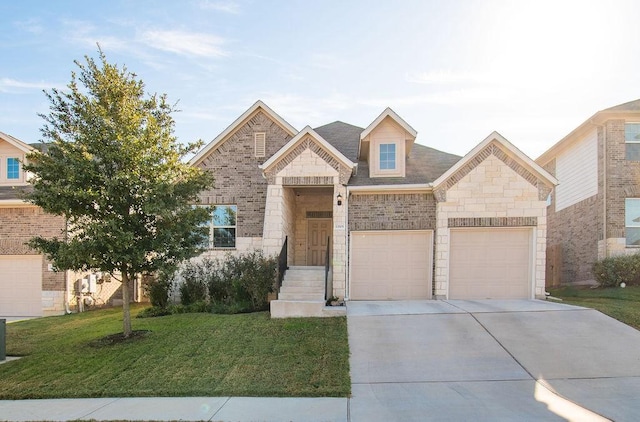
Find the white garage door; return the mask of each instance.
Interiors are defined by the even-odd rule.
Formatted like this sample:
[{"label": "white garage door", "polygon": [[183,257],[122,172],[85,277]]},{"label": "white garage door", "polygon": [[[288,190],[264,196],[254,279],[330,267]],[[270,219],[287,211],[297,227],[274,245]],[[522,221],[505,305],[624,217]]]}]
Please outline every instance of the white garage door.
[{"label": "white garage door", "polygon": [[349,297],[353,300],[388,300],[427,299],[431,297],[431,287],[433,231],[368,231],[366,232],[351,232],[351,259],[350,290]]},{"label": "white garage door", "polygon": [[506,299],[531,298],[531,258],[532,232],[531,228],[488,228],[474,229],[450,229],[450,254],[449,299]]},{"label": "white garage door", "polygon": [[27,316],[42,316],[42,255],[6,255],[0,257],[0,316],[14,316],[18,317]]}]

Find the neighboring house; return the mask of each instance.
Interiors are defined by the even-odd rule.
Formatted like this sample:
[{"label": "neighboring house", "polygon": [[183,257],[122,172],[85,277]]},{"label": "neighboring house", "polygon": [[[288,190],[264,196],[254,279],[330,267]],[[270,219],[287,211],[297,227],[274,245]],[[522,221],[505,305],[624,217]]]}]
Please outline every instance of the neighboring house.
[{"label": "neighboring house", "polygon": [[[86,304],[110,304],[121,301],[120,283],[116,281],[100,283],[111,279],[107,277],[101,278],[89,273],[76,274],[70,271],[56,271],[48,259],[28,246],[27,242],[35,236],[54,237],[64,236],[66,228],[64,218],[45,213],[41,208],[26,202],[22,198],[22,194],[31,188],[28,183],[29,175],[23,171],[22,164],[27,154],[37,149],[43,148],[43,144],[29,145],[7,134],[0,132],[0,317],[19,318],[64,314],[75,303],[78,292],[78,284],[84,282],[84,296]],[[139,286],[136,295],[131,297],[140,298]]]},{"label": "neighboring house", "polygon": [[595,283],[591,268],[594,262],[605,257],[639,252],[640,243],[640,99],[597,112],[538,158],[536,162],[556,177],[559,183],[549,199],[547,250],[547,285],[572,283]]},{"label": "neighboring house", "polygon": [[325,256],[329,248],[331,288],[328,294],[350,300],[543,298],[545,294],[546,197],[557,182],[554,178],[495,131],[463,158],[415,143],[417,132],[392,110],[387,108],[365,129],[337,121],[314,129],[308,126],[298,131],[262,102],[258,101],[196,155],[190,164],[213,172],[216,187],[201,193],[201,204],[216,206],[211,223],[210,250],[204,255],[213,257],[260,248],[267,254],[280,254],[286,239],[289,271],[325,265]]},{"label": "neighboring house", "polygon": [[53,271],[49,261],[25,244],[34,236],[58,236],[64,231],[65,225],[62,218],[44,213],[41,208],[24,202],[20,196],[29,187],[27,182],[28,176],[21,167],[26,155],[33,150],[31,146],[9,135],[0,132],[0,317],[19,317],[38,316],[63,313],[65,309],[66,273]]}]

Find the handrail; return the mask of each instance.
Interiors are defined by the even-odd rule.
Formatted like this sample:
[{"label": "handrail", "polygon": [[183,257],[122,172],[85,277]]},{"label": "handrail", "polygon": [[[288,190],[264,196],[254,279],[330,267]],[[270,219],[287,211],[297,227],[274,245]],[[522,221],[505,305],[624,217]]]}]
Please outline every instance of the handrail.
[{"label": "handrail", "polygon": [[279,293],[285,273],[288,268],[287,254],[288,244],[288,237],[286,236],[281,250],[278,259],[278,266],[277,289],[276,293]]},{"label": "handrail", "polygon": [[330,253],[330,237],[328,237],[327,244],[325,259],[325,301],[329,299],[328,277],[329,273],[330,265],[329,257]]}]

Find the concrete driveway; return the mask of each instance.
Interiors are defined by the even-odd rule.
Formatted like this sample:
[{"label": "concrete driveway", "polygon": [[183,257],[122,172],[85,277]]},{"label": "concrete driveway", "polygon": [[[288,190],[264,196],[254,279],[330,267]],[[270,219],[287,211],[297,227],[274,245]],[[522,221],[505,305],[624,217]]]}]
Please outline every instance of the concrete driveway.
[{"label": "concrete driveway", "polygon": [[568,420],[585,421],[594,420],[637,421],[640,410],[640,332],[594,310],[543,301],[449,301],[349,302],[347,306],[352,390],[349,419],[354,422],[375,421],[499,421],[530,420],[559,421]]}]

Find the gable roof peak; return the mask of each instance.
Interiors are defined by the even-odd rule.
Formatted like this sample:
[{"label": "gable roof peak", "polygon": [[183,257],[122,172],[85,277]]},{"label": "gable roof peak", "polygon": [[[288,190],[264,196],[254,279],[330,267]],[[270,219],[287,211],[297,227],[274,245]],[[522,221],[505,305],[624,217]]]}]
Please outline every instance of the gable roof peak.
[{"label": "gable roof peak", "polygon": [[276,122],[287,132],[292,136],[293,136],[299,132],[270,108],[262,100],[258,100],[250,107],[223,131],[215,138],[204,147],[190,160],[190,164],[194,165],[201,161],[205,157],[216,147],[223,142],[250,117],[259,109],[266,113],[272,120]]},{"label": "gable roof peak", "polygon": [[34,150],[34,148],[26,143],[14,137],[3,132],[0,132],[0,140],[2,140],[12,145],[17,148],[26,153],[28,153]]},{"label": "gable roof peak", "polygon": [[371,132],[374,129],[386,118],[388,117],[395,121],[398,124],[414,139],[417,137],[417,131],[403,119],[394,111],[389,107],[387,107],[361,134],[360,139],[362,140],[368,136]]}]

